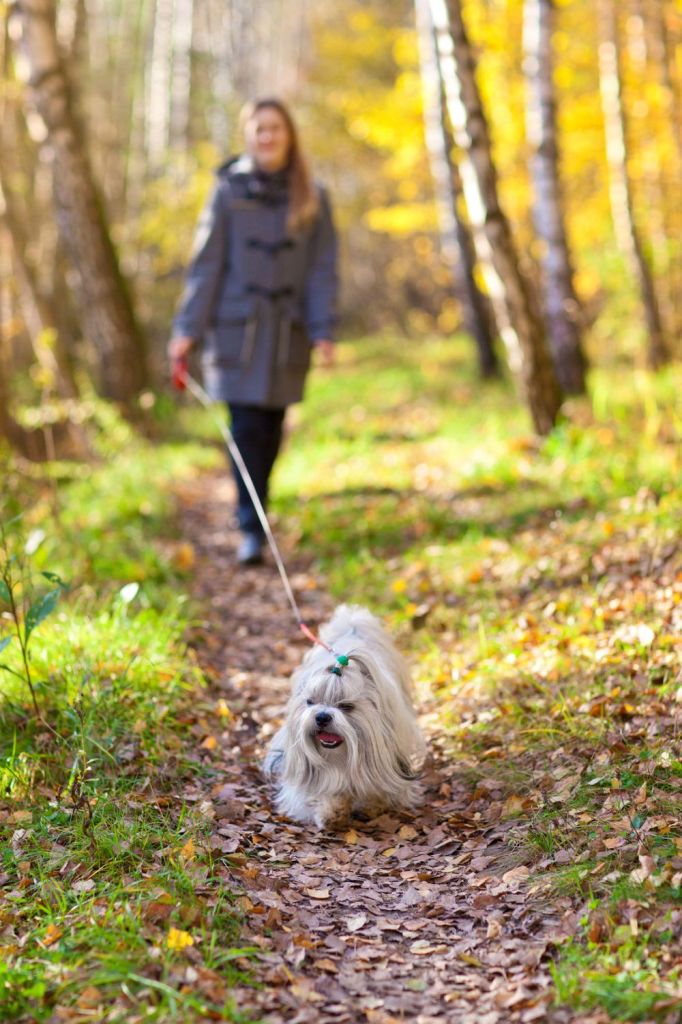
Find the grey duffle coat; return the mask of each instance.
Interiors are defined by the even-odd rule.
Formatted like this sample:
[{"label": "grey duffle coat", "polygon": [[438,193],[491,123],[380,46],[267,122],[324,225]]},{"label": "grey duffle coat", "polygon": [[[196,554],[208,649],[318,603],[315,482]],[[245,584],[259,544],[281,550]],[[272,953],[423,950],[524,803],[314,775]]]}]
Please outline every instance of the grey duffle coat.
[{"label": "grey duffle coat", "polygon": [[288,190],[286,173],[266,175],[256,170],[251,159],[245,156],[226,163],[218,172],[216,184],[200,218],[184,292],[174,322],[174,334],[188,336],[203,342],[202,365],[205,386],[213,399],[278,409],[301,400],[314,342],[333,337],[337,288],[336,239],[327,192],[319,186],[320,210],[314,223],[294,234],[287,229]]}]

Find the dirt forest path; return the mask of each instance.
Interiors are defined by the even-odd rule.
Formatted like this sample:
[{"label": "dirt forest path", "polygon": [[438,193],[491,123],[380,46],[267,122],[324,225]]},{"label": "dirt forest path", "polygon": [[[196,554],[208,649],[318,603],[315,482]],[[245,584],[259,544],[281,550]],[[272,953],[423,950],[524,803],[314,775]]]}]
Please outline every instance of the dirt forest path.
[{"label": "dirt forest path", "polygon": [[[212,682],[216,702],[223,697],[232,713],[223,732],[206,749],[208,772],[185,796],[200,804],[213,823],[211,845],[229,867],[231,888],[245,917],[240,943],[259,949],[250,971],[261,987],[242,987],[233,992],[238,1008],[258,1021],[332,1024],[387,1024],[409,1021],[419,1024],[499,1024],[503,1022],[576,1021],[574,1013],[551,1008],[549,956],[552,941],[569,923],[571,906],[534,900],[524,859],[503,841],[511,823],[487,822],[472,800],[472,787],[458,777],[457,764],[441,757],[433,709],[425,709],[433,760],[426,774],[424,807],[416,814],[355,823],[343,834],[322,834],[275,817],[258,769],[264,741],[278,722],[288,694],[289,675],[307,648],[298,637],[274,567],[235,570],[235,535],[228,530],[231,494],[228,482],[204,479],[182,490],[183,532],[196,551],[195,595],[207,612],[192,638],[200,663]],[[306,565],[288,553],[286,558],[308,622],[316,627],[331,611],[332,601]],[[578,1019],[595,1023],[607,1019],[600,1014]]]}]

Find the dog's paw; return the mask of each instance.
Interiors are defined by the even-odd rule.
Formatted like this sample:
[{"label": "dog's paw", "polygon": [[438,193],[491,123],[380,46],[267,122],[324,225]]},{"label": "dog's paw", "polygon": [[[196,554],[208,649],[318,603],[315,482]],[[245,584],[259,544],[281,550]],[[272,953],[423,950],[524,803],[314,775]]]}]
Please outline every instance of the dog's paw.
[{"label": "dog's paw", "polygon": [[370,821],[380,816],[391,809],[385,799],[377,798],[373,800],[367,800],[360,806],[354,808],[353,813],[355,817],[364,822]]},{"label": "dog's paw", "polygon": [[327,801],[323,804],[318,805],[315,810],[314,817],[314,823],[318,829],[328,831],[337,831],[348,826],[350,820],[352,807],[350,799],[338,798],[332,801]]}]

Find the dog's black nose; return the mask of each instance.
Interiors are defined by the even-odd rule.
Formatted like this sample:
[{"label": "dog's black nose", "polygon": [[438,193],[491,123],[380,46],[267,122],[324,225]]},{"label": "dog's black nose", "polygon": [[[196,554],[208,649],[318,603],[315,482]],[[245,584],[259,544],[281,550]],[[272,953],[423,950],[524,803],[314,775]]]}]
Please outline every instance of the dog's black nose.
[{"label": "dog's black nose", "polygon": [[327,712],[321,711],[315,714],[315,719],[316,723],[319,728],[322,728],[328,724],[332,719],[332,715]]}]

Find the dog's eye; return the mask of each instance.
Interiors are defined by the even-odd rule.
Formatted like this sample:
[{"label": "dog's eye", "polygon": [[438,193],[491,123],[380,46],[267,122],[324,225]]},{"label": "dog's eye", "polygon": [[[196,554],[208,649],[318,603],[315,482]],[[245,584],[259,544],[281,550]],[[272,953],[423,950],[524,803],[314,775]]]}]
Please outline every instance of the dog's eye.
[{"label": "dog's eye", "polygon": [[313,700],[309,699],[308,698],[306,702],[308,706],[313,706],[315,702]]},{"label": "dog's eye", "polygon": [[355,706],[352,702],[342,702],[338,704],[338,708],[344,712],[350,712],[354,710]]}]

